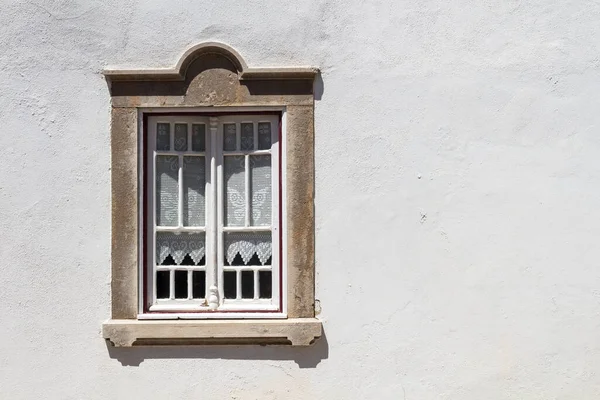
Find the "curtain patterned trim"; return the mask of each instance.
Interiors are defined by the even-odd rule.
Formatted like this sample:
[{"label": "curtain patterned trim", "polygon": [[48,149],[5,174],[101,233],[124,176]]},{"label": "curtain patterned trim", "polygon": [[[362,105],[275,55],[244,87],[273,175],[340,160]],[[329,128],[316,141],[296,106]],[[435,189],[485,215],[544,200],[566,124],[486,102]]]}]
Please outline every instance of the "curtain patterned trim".
[{"label": "curtain patterned trim", "polygon": [[271,233],[227,233],[224,235],[225,247],[225,251],[227,260],[231,265],[237,254],[239,253],[245,265],[248,263],[255,253],[262,265],[265,265],[272,255]]},{"label": "curtain patterned trim", "polygon": [[170,255],[178,266],[180,264],[188,254],[197,265],[205,255],[205,239],[204,234],[192,233],[183,233],[157,232],[156,237],[156,256],[158,265],[162,264],[169,255]]}]

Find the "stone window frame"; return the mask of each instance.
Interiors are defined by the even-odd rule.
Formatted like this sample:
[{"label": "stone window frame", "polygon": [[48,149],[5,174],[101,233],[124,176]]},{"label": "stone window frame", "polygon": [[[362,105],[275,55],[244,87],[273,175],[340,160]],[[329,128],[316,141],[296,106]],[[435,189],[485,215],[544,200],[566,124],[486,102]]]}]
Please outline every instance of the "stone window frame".
[{"label": "stone window frame", "polygon": [[[314,203],[314,103],[313,84],[319,70],[311,67],[291,68],[249,68],[243,59],[233,48],[221,43],[210,42],[197,45],[186,51],[174,68],[130,70],[108,69],[104,71],[111,97],[111,194],[112,206],[111,281],[111,318],[102,325],[103,337],[113,345],[119,347],[158,344],[229,344],[236,343],[309,345],[322,335],[321,322],[315,318]],[[287,319],[138,320],[141,291],[139,286],[140,228],[140,201],[141,177],[139,161],[139,147],[142,123],[147,114],[163,112],[203,111],[224,112],[254,111],[262,109],[278,109],[285,113],[286,185],[284,194],[287,210],[283,217],[286,223],[287,281]]]}]

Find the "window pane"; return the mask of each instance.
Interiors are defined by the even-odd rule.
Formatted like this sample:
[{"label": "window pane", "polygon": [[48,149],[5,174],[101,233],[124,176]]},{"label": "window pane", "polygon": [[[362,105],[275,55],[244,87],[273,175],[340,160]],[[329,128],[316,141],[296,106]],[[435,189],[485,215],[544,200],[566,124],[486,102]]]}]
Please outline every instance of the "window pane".
[{"label": "window pane", "polygon": [[237,285],[236,284],[237,280],[235,271],[225,271],[223,274],[224,297],[224,298],[229,299],[236,299],[236,289]]},{"label": "window pane", "polygon": [[202,261],[205,254],[205,233],[184,233],[162,232],[156,232],[156,261],[159,265],[170,256],[174,261],[175,265],[181,265],[185,258],[189,256],[195,265],[199,265]]},{"label": "window pane", "polygon": [[260,150],[271,149],[271,124],[267,122],[262,122],[258,124],[258,149]]},{"label": "window pane", "polygon": [[259,271],[259,298],[272,298],[272,276],[271,271]]},{"label": "window pane", "polygon": [[272,254],[271,232],[226,232],[224,235],[224,250],[226,261],[230,265],[235,265],[234,261],[237,255],[241,257],[243,264],[247,266],[256,254],[261,265],[268,265]]},{"label": "window pane", "polygon": [[193,298],[197,299],[201,299],[207,297],[205,296],[206,288],[206,275],[205,271],[194,271],[192,276],[193,282]]},{"label": "window pane", "polygon": [[237,149],[236,128],[236,124],[224,124],[223,127],[224,132],[223,139],[223,149],[226,151],[234,151]]},{"label": "window pane", "polygon": [[156,295],[157,299],[168,299],[170,295],[170,271],[156,271]]},{"label": "window pane", "polygon": [[204,226],[205,222],[205,158],[200,156],[183,157],[183,226]]},{"label": "window pane", "polygon": [[253,123],[241,123],[241,150],[254,150],[254,138]]},{"label": "window pane", "polygon": [[188,271],[183,271],[177,270],[179,271],[175,271],[175,299],[186,299],[188,296]]},{"label": "window pane", "polygon": [[225,193],[226,201],[224,205],[224,224],[227,226],[244,226],[245,212],[245,176],[244,172],[245,166],[245,158],[242,156],[226,156],[224,159],[224,171]]},{"label": "window pane", "polygon": [[204,124],[192,124],[192,151],[196,151],[201,152],[205,151],[205,146],[206,141],[205,136],[205,129],[206,129]]},{"label": "window pane", "polygon": [[178,225],[178,177],[179,159],[175,156],[156,156],[156,224],[159,226],[174,226]]},{"label": "window pane", "polygon": [[271,174],[271,155],[265,155],[263,156],[250,156],[251,182],[251,226],[271,225],[272,205]]},{"label": "window pane", "polygon": [[156,146],[156,151],[170,151],[170,123],[157,123]]},{"label": "window pane", "polygon": [[175,132],[174,143],[175,151],[187,151],[188,147],[188,128],[187,124],[175,124]]},{"label": "window pane", "polygon": [[242,271],[241,274],[242,293],[241,297],[245,299],[250,299],[254,298],[254,271]]}]

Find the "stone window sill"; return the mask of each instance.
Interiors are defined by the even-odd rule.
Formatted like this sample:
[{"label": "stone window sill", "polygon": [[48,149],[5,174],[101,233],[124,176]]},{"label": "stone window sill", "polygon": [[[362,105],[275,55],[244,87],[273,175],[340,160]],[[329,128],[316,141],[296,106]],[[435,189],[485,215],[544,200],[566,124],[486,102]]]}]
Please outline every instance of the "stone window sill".
[{"label": "stone window sill", "polygon": [[322,335],[322,326],[321,321],[315,318],[293,318],[278,320],[151,320],[112,319],[105,322],[102,327],[103,337],[115,347],[124,347],[158,345],[228,344],[285,344],[295,346],[308,346]]}]

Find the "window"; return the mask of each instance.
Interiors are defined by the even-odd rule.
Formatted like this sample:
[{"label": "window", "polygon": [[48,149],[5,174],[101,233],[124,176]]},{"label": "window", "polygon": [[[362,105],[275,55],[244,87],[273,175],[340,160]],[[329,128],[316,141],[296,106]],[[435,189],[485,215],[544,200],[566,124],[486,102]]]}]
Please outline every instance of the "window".
[{"label": "window", "polygon": [[188,49],[173,69],[109,70],[104,71],[111,97],[111,181],[112,223],[111,261],[111,318],[103,323],[102,334],[112,345],[121,347],[164,344],[204,344],[223,343],[308,345],[322,335],[321,322],[315,317],[314,210],[314,105],[313,82],[318,72],[315,68],[249,68],[234,49],[221,43],[204,43]]},{"label": "window", "polygon": [[282,275],[280,214],[279,137],[280,116],[272,113],[257,115],[249,114],[237,115],[227,114],[210,116],[182,114],[170,116],[148,116],[146,145],[144,153],[146,174],[144,193],[147,212],[143,214],[145,254],[140,265],[145,297],[141,317],[163,313],[165,318],[179,318],[284,317],[281,290]]}]

